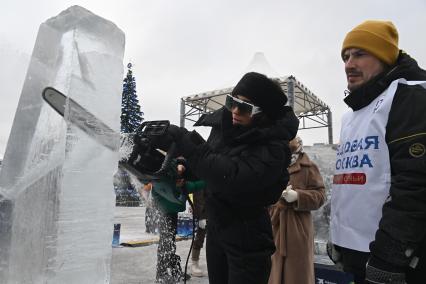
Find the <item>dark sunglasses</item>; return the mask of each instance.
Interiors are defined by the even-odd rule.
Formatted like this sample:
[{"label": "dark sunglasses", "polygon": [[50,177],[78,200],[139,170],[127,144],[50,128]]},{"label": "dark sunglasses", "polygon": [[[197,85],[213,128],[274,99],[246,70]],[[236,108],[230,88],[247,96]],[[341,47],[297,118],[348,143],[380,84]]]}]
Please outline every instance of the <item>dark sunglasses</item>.
[{"label": "dark sunglasses", "polygon": [[261,112],[261,110],[259,107],[252,104],[239,99],[228,94],[225,101],[225,106],[228,110],[232,111],[235,107],[237,107],[241,113],[247,114],[248,113],[251,117],[256,114]]}]

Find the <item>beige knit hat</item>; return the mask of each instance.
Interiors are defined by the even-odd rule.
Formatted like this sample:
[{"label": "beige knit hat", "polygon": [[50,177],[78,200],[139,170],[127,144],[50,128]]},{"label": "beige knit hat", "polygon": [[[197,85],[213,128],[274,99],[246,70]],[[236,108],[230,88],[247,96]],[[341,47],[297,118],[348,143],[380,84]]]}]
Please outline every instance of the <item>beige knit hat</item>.
[{"label": "beige knit hat", "polygon": [[373,20],[367,20],[354,28],[347,34],[343,42],[341,54],[348,48],[359,48],[365,50],[375,56],[382,61],[389,65],[395,64],[399,53],[398,42],[398,31],[391,21]]}]

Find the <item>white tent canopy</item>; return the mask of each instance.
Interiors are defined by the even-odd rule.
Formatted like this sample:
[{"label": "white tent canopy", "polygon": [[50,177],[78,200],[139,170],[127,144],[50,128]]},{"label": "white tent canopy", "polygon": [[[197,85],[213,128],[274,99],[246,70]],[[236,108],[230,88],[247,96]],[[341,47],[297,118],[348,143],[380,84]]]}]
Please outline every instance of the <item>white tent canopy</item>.
[{"label": "white tent canopy", "polygon": [[[265,74],[278,82],[289,99],[287,104],[293,108],[300,121],[299,129],[308,129],[326,127],[328,128],[328,133],[329,143],[331,144],[333,140],[332,127],[332,114],[330,108],[320,99],[305,86],[293,76],[276,77],[269,75],[275,73],[266,60],[262,53],[256,53],[248,68],[246,68],[246,72],[253,71]],[[233,87],[229,87],[192,95],[181,98],[181,126],[185,126],[185,119],[194,122],[203,114],[212,112],[220,108],[224,105],[226,96],[232,92]]]}]

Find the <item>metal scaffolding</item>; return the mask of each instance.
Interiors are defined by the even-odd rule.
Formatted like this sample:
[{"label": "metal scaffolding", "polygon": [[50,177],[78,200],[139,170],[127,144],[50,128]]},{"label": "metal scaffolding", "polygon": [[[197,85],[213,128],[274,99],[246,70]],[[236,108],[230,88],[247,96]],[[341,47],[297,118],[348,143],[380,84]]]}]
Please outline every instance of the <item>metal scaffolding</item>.
[{"label": "metal scaffolding", "polygon": [[[322,101],[305,86],[293,76],[273,78],[278,81],[284,92],[288,97],[288,105],[293,108],[300,121],[299,129],[328,128],[328,138],[329,144],[333,143],[332,113],[329,106]],[[181,98],[180,125],[185,127],[185,120],[196,122],[202,114],[212,112],[223,106],[225,102],[226,95],[231,93],[233,87],[230,87],[188,96]]]}]

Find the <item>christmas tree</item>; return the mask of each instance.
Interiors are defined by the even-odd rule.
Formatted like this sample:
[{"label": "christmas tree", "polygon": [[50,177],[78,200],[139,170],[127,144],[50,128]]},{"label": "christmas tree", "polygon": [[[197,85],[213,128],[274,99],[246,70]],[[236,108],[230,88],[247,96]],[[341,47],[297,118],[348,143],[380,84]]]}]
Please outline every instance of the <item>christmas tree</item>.
[{"label": "christmas tree", "polygon": [[140,107],[136,92],[136,85],[135,78],[132,71],[132,64],[128,62],[128,71],[126,76],[123,81],[122,103],[121,108],[121,133],[134,133],[143,120],[143,114]]},{"label": "christmas tree", "polygon": [[[132,63],[127,63],[128,71],[126,76],[123,81],[123,86],[121,110],[121,133],[125,136],[130,135],[135,132],[143,120],[143,114],[140,107],[136,92],[136,85],[135,78],[132,71]],[[116,204],[123,206],[138,206],[140,201],[138,193],[130,182],[130,178],[127,173],[127,172],[119,168],[114,177],[114,186],[116,194]]]}]

